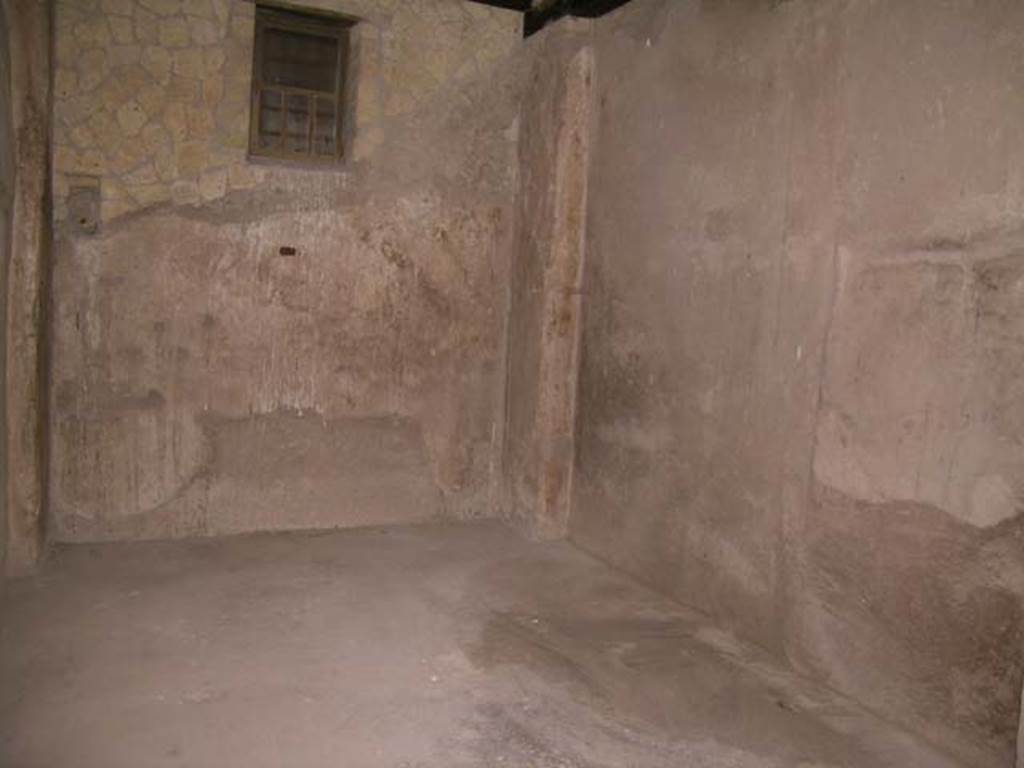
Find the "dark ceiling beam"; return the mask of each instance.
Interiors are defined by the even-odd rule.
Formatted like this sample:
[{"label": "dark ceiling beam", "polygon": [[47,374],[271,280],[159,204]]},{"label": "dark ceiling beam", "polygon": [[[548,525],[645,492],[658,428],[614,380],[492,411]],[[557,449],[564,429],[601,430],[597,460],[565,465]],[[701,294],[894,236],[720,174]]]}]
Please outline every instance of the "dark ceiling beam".
[{"label": "dark ceiling beam", "polygon": [[576,0],[571,10],[571,15],[579,17],[592,18],[601,16],[625,4],[630,0]]},{"label": "dark ceiling beam", "polygon": [[483,4],[524,12],[524,35],[529,36],[538,31],[548,24],[566,15],[588,18],[598,17],[625,4],[627,0],[470,0]]},{"label": "dark ceiling beam", "polygon": [[521,12],[525,12],[529,10],[531,6],[531,0],[469,0],[472,2]]}]

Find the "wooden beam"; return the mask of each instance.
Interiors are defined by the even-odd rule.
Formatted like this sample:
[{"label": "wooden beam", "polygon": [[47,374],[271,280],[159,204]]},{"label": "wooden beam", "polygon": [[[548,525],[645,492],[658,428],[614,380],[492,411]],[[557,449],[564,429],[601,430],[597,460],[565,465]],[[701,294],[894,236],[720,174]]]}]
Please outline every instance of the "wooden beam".
[{"label": "wooden beam", "polygon": [[530,10],[531,5],[530,0],[469,0],[472,2],[522,12]]},{"label": "wooden beam", "polygon": [[589,18],[596,18],[624,4],[629,0],[470,0],[472,2],[519,11],[525,13],[524,32],[527,37],[550,23],[566,15]]}]

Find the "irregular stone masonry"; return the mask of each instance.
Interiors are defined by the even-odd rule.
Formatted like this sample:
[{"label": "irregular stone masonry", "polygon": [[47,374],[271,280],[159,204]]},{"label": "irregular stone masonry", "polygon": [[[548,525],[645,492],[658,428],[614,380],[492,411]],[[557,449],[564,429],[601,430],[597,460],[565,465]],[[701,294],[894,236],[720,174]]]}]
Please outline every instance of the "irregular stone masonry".
[{"label": "irregular stone masonry", "polygon": [[[70,176],[89,175],[101,178],[103,221],[159,203],[198,204],[221,198],[230,190],[253,188],[266,180],[270,168],[247,161],[251,69],[255,4],[243,0],[57,0],[54,151],[56,219],[65,219]],[[348,93],[354,125],[347,155],[349,163],[368,157],[381,145],[384,122],[412,112],[443,89],[466,81],[509,52],[517,38],[517,15],[458,0],[311,0],[305,5],[358,17]]]}]

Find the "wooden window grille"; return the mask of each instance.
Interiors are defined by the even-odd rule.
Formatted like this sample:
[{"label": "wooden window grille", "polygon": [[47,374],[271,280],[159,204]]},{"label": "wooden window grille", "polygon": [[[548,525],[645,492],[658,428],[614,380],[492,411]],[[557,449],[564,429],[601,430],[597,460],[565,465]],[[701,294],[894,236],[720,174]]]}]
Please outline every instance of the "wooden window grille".
[{"label": "wooden window grille", "polygon": [[335,17],[300,13],[259,6],[256,15],[250,134],[250,155],[320,163],[336,162],[343,157],[342,124],[345,86],[352,21]]}]

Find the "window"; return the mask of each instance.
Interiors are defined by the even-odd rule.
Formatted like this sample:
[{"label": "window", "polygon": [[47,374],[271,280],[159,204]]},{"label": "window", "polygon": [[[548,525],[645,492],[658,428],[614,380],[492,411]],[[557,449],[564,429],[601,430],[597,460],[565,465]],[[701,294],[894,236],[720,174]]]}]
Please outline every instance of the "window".
[{"label": "window", "polygon": [[257,7],[252,88],[252,113],[250,129],[250,151],[252,155],[322,163],[334,162],[342,158],[342,111],[351,21],[334,17],[299,13],[261,6]]}]

